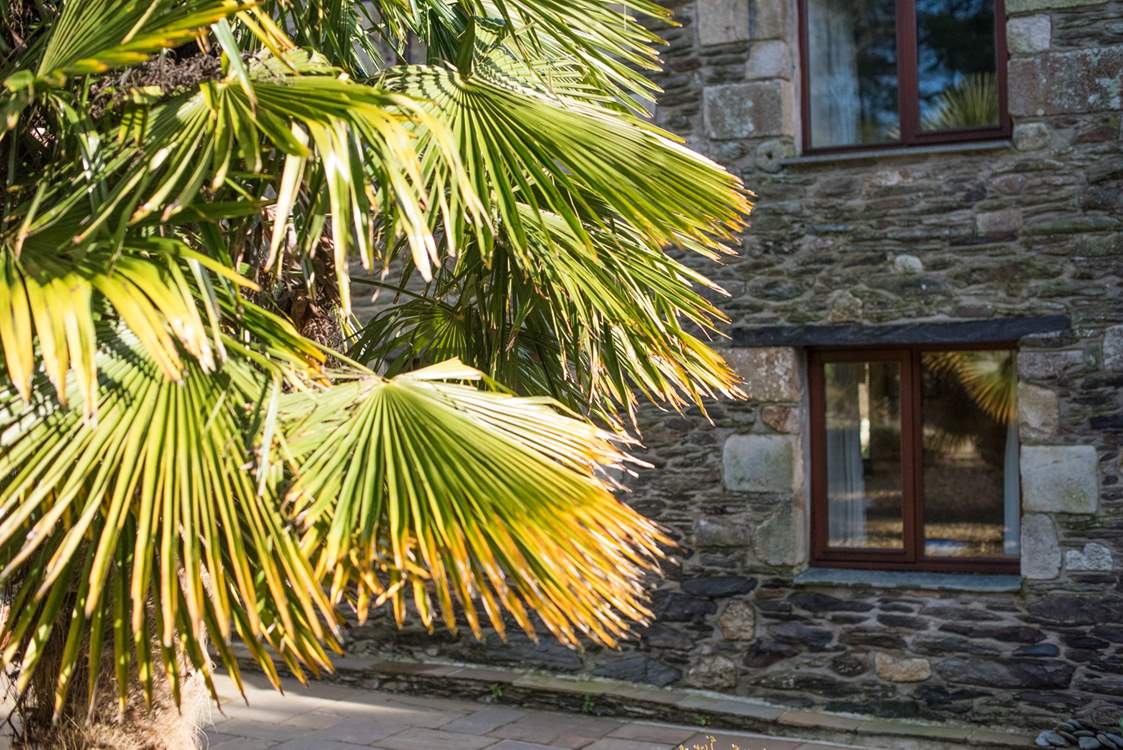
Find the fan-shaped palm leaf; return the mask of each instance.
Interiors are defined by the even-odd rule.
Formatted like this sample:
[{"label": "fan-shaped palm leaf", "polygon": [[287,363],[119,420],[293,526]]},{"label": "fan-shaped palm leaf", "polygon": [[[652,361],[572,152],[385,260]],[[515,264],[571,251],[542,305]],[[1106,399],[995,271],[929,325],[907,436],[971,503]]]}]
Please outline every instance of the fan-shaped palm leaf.
[{"label": "fan-shaped palm leaf", "polygon": [[317,569],[331,577],[337,597],[349,583],[357,586],[359,611],[364,619],[369,600],[389,600],[400,623],[409,596],[427,627],[439,614],[452,632],[457,629],[454,599],[458,600],[473,633],[481,635],[477,603],[482,605],[494,629],[503,634],[502,609],[533,635],[528,609],[536,611],[554,636],[576,645],[578,631],[602,643],[613,644],[628,631],[629,623],[650,615],[642,603],[642,580],[660,554],[656,541],[666,541],[653,524],[613,499],[596,472],[624,461],[608,435],[558,412],[550,400],[516,398],[446,381],[479,381],[482,373],[453,361],[388,380],[368,374],[318,397],[295,393],[282,411],[308,412],[290,432],[290,449],[300,464],[292,495],[295,513],[308,530],[303,545],[317,557]]}]

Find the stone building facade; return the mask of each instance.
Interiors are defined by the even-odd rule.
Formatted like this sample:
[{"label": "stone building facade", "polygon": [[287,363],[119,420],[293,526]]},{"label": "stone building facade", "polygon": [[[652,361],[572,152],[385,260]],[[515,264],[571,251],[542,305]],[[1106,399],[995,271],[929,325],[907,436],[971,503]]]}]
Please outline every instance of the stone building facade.
[{"label": "stone building facade", "polygon": [[[1123,127],[1123,2],[1099,0],[1005,0],[1010,138],[967,143],[813,156],[801,144],[799,19],[796,0],[673,0],[676,28],[659,29],[668,43],[656,120],[735,173],[757,194],[741,254],[718,269],[702,258],[688,259],[731,293],[719,303],[732,320],[726,355],[745,380],[748,401],[709,404],[709,416],[644,411],[642,458],[653,466],[634,479],[628,502],[670,528],[681,544],[677,561],[655,594],[656,623],[621,652],[574,653],[551,644],[442,641],[398,635],[395,648],[414,653],[729,692],[789,705],[868,714],[1025,726],[1085,711],[1123,715],[1123,467]],[[903,330],[908,335],[964,335],[1008,322],[1017,346],[1022,512],[1019,572],[1008,576],[835,569],[811,565],[808,353],[810,345]],[[369,631],[355,635],[380,651],[387,643]]]}]

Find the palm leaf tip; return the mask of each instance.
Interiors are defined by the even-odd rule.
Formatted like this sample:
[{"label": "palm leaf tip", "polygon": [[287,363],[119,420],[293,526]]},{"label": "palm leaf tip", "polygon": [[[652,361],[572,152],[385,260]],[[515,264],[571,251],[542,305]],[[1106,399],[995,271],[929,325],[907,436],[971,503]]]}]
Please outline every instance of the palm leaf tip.
[{"label": "palm leaf tip", "polygon": [[427,626],[438,617],[454,630],[461,614],[477,637],[482,634],[480,609],[497,632],[505,633],[504,610],[532,635],[535,631],[527,612],[534,611],[548,630],[566,644],[577,645],[580,634],[610,646],[626,635],[629,621],[642,621],[651,614],[644,604],[644,582],[671,541],[655,524],[616,500],[598,474],[601,468],[620,466],[625,458],[610,435],[581,420],[560,413],[549,400],[516,397],[480,390],[463,382],[480,379],[482,374],[455,361],[388,380],[365,378],[335,389],[326,411],[289,405],[305,414],[291,446],[303,458],[292,498],[306,527],[304,548],[316,551],[317,567],[335,580],[337,596],[348,581],[358,592],[354,601],[363,620],[371,603],[387,602],[401,623],[410,601]]}]

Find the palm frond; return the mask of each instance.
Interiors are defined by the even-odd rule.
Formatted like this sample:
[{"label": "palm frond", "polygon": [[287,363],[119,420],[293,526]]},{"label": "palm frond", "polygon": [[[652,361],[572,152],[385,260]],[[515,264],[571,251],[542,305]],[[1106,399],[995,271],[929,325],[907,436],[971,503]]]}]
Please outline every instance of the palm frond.
[{"label": "palm frond", "polygon": [[353,584],[361,619],[371,603],[389,602],[400,623],[410,600],[427,627],[440,618],[453,633],[457,628],[455,599],[477,637],[481,634],[479,606],[497,632],[505,632],[502,611],[509,612],[530,635],[535,633],[528,611],[536,611],[554,637],[575,646],[581,633],[599,643],[614,644],[628,632],[630,622],[646,620],[642,582],[661,554],[657,543],[668,541],[652,523],[613,498],[600,470],[621,464],[624,458],[608,434],[558,411],[548,399],[511,397],[463,384],[483,378],[480,372],[452,361],[387,380],[367,374],[322,394],[294,394],[281,411],[300,417],[287,434],[296,467],[296,482],[290,494],[294,514],[306,530],[302,545],[317,559],[317,571],[332,580],[335,599]]},{"label": "palm frond", "polygon": [[[290,533],[270,480],[259,488],[245,468],[259,448],[251,441],[262,429],[249,405],[267,400],[274,385],[239,358],[231,358],[219,373],[206,374],[194,360],[184,364],[182,382],[170,381],[132,336],[111,334],[99,352],[99,419],[89,424],[72,411],[60,411],[40,388],[28,404],[9,391],[0,393],[0,431],[4,436],[0,473],[9,478],[0,489],[0,578],[13,586],[20,605],[1,625],[3,667],[19,662],[18,690],[25,688],[54,629],[68,626],[89,634],[91,654],[101,653],[103,632],[89,624],[120,621],[132,637],[113,641],[121,701],[129,690],[129,664],[135,663],[143,676],[161,662],[174,686],[180,679],[176,648],[181,648],[210,679],[203,635],[205,627],[224,665],[237,675],[237,665],[227,647],[234,632],[245,641],[268,674],[276,676],[270,657],[257,643],[267,644],[291,667],[328,668],[324,645],[335,646],[335,614],[307,560]],[[64,657],[57,689],[61,706],[80,653],[76,650]],[[149,653],[145,633],[157,633],[162,651],[154,659]],[[99,675],[95,659],[90,679]]]},{"label": "palm frond", "polygon": [[[657,127],[622,119],[602,109],[568,100],[554,100],[532,90],[511,90],[479,76],[466,77],[445,68],[414,66],[389,72],[383,80],[390,89],[424,100],[426,110],[457,136],[461,162],[466,165],[487,215],[502,223],[504,238],[517,253],[527,250],[529,225],[517,206],[530,205],[532,216],[539,211],[559,215],[586,246],[592,246],[584,221],[596,222],[606,213],[622,218],[654,246],[686,244],[709,253],[724,252],[724,246],[741,228],[750,205],[737,180],[710,161],[687,150]],[[443,165],[429,163],[427,177],[435,193],[456,192]],[[468,221],[454,214],[444,233],[459,247]],[[496,240],[483,224],[471,228],[480,247],[490,248]],[[547,221],[539,216],[535,222],[541,227]]]},{"label": "palm frond", "polygon": [[222,351],[216,320],[205,324],[196,300],[196,286],[180,265],[194,262],[198,275],[216,272],[245,286],[250,283],[180,242],[155,238],[135,241],[115,254],[111,248],[94,246],[79,249],[69,257],[40,252],[3,253],[0,281],[0,333],[8,379],[24,398],[30,398],[36,367],[35,341],[39,343],[38,355],[63,407],[68,400],[67,373],[73,370],[87,415],[94,414],[97,404],[95,306],[98,298],[104,299],[136,337],[146,353],[167,377],[178,382],[182,377],[184,365],[180,347],[205,371],[213,370]]},{"label": "palm frond", "polygon": [[252,6],[250,0],[186,0],[174,2],[169,0],[83,0],[65,3],[36,72],[38,79],[49,79],[61,76],[104,72],[112,68],[142,62],[152,53],[177,46],[193,39],[213,23]]},{"label": "palm frond", "polygon": [[688,330],[713,333],[725,317],[699,290],[721,291],[705,278],[651,246],[621,219],[613,223],[613,230],[589,228],[594,250],[590,251],[560,217],[542,212],[534,220],[529,207],[519,206],[530,230],[524,254],[495,251],[490,266],[469,252],[425,294],[411,296],[397,304],[386,304],[366,325],[352,347],[351,357],[394,373],[456,357],[486,370],[491,376],[520,393],[549,393],[576,410],[592,406],[593,413],[614,423],[619,406],[633,416],[636,389],[654,402],[680,408],[692,403],[701,407],[705,397],[738,395],[734,375],[720,357]]}]

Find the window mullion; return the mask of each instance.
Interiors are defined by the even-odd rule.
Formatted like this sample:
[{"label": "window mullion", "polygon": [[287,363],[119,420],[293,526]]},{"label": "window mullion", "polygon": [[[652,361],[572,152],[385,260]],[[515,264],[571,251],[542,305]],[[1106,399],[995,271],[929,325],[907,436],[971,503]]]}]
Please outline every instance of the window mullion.
[{"label": "window mullion", "polygon": [[914,142],[919,131],[919,108],[917,42],[916,0],[896,0],[897,64],[898,86],[898,107],[901,126],[900,140],[902,144],[909,144]]}]

